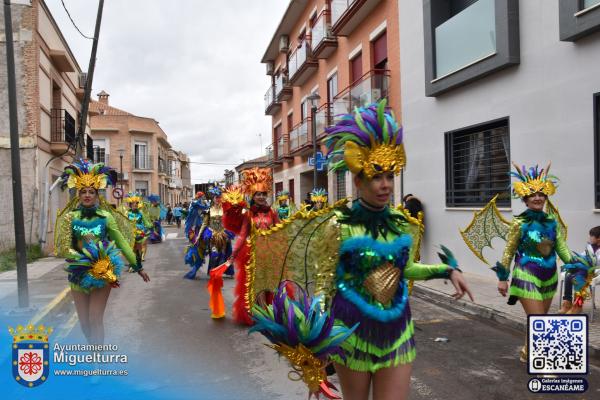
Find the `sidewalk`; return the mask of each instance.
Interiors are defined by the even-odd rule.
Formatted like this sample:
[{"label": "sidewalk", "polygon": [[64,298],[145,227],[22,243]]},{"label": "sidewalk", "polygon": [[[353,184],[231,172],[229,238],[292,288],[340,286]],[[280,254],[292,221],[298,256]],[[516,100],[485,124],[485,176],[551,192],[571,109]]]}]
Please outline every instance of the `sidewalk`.
[{"label": "sidewalk", "polygon": [[[497,280],[490,271],[490,277],[465,272],[464,274],[475,299],[475,303],[462,299],[456,302],[449,296],[455,292],[452,284],[439,279],[435,280],[415,282],[413,293],[414,295],[466,313],[493,320],[499,323],[526,332],[526,315],[519,303],[511,307],[506,303],[508,299],[499,295],[497,291]],[[596,358],[600,358],[600,293],[596,292],[596,304],[598,308],[594,312],[594,321],[590,320],[588,333],[589,339],[589,355]],[[560,306],[558,288],[549,313],[556,313]],[[591,319],[591,299],[584,304],[584,311]]]}]

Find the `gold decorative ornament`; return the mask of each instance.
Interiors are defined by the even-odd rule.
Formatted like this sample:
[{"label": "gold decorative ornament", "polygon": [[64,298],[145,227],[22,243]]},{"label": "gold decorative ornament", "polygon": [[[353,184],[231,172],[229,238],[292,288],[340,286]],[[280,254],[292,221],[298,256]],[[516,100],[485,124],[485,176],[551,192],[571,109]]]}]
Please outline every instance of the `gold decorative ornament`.
[{"label": "gold decorative ornament", "polygon": [[357,174],[362,171],[366,178],[371,179],[378,174],[392,172],[398,175],[406,163],[406,157],[403,145],[375,144],[368,148],[359,145],[353,142],[348,142],[345,144],[344,159],[349,170],[353,173]]},{"label": "gold decorative ornament", "polygon": [[384,305],[390,303],[397,290],[400,279],[400,269],[395,267],[390,262],[386,262],[369,273],[363,284],[365,288],[373,297],[376,301]]}]

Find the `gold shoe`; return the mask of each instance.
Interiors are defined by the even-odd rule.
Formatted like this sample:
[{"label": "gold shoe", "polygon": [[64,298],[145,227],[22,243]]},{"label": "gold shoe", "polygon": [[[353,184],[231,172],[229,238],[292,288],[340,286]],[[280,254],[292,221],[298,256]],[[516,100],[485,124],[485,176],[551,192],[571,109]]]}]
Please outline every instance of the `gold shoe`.
[{"label": "gold shoe", "polygon": [[519,358],[520,362],[525,363],[527,363],[528,359],[528,357],[527,346],[523,346],[520,351],[519,354]]}]

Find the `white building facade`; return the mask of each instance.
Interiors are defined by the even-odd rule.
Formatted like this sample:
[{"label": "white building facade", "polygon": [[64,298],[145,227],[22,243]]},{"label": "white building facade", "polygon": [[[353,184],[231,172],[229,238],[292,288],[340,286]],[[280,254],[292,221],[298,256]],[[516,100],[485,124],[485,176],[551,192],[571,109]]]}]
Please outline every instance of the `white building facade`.
[{"label": "white building facade", "polygon": [[[403,192],[416,194],[425,204],[426,233],[422,255],[425,262],[435,261],[437,246],[442,243],[452,249],[464,270],[486,275],[491,273],[467,248],[458,232],[472,220],[473,211],[481,208],[498,192],[499,204],[506,218],[525,210],[520,199],[511,199],[508,174],[512,163],[543,166],[552,161],[551,172],[560,178],[558,192],[551,198],[569,227],[568,242],[571,250],[582,251],[587,240],[589,228],[600,225],[599,139],[600,131],[600,1],[494,0],[421,1],[399,0],[400,28],[402,121],[408,162],[404,175]],[[497,238],[493,243],[497,250],[484,249],[484,256],[492,263],[499,259],[504,242]]]}]

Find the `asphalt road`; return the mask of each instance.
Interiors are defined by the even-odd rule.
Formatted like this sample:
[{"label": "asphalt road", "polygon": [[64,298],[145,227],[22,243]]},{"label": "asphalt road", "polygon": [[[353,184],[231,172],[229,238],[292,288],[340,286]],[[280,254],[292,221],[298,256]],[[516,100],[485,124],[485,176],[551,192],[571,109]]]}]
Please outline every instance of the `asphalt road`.
[{"label": "asphalt road", "polygon": [[[171,393],[168,398],[219,399],[306,399],[307,395],[303,384],[287,380],[288,366],[284,360],[279,360],[272,350],[263,345],[266,341],[258,334],[248,335],[247,330],[234,324],[230,318],[215,321],[210,318],[206,288],[207,279],[204,267],[195,281],[181,279],[187,269],[183,262],[183,251],[186,241],[182,232],[168,227],[169,239],[162,244],[150,245],[145,267],[153,280],[145,284],[136,274],[125,274],[121,288],[112,291],[105,318],[107,343],[116,344],[129,355],[131,377],[141,398],[152,393]],[[410,399],[501,399],[568,398],[562,395],[531,396],[527,389],[528,376],[524,365],[519,363],[517,353],[524,339],[520,333],[483,321],[458,314],[412,297],[411,305],[416,327],[417,357],[413,370]],[[600,368],[592,366],[588,380],[591,387],[585,396],[570,396],[583,399],[600,398]],[[225,280],[224,293],[229,312],[233,296],[233,280]],[[65,341],[83,343],[77,324]],[[436,337],[447,337],[449,342],[434,342]],[[141,369],[143,376],[134,376]]]}]

